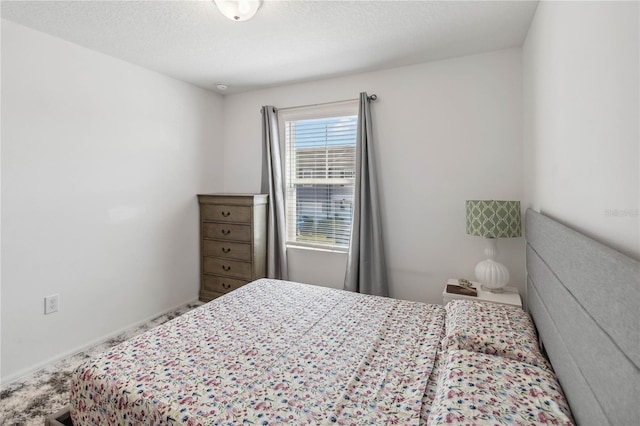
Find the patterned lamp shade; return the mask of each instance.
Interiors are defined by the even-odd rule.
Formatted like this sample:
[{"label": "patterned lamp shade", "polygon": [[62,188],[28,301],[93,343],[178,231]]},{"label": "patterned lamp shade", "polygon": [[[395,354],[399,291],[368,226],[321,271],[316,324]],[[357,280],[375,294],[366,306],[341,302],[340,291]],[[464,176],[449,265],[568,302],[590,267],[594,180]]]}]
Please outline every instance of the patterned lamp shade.
[{"label": "patterned lamp shade", "polygon": [[466,200],[466,224],[467,234],[476,236],[480,236],[490,238],[509,238],[521,236],[521,222],[520,201],[473,200]]}]

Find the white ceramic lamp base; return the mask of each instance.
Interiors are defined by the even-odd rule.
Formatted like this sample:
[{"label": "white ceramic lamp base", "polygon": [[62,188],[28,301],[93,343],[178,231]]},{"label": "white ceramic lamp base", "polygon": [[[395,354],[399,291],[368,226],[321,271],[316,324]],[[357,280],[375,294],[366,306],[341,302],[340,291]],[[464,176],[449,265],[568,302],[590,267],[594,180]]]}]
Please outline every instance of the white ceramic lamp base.
[{"label": "white ceramic lamp base", "polygon": [[510,276],[506,266],[494,260],[498,253],[497,244],[496,239],[491,238],[487,238],[487,244],[485,248],[484,253],[487,259],[480,262],[476,265],[475,271],[476,279],[482,284],[483,289],[494,292],[501,292],[503,287],[509,282]]}]

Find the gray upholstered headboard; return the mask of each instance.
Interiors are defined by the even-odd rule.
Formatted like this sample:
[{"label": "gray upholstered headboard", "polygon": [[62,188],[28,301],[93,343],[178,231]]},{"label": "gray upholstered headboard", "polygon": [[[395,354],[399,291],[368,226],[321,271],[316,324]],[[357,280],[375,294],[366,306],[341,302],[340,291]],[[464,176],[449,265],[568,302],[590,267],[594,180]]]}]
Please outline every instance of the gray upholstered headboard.
[{"label": "gray upholstered headboard", "polygon": [[639,262],[599,243],[541,214],[530,209],[526,212],[527,266],[527,300],[529,311],[536,325],[541,340],[562,386],[577,423],[581,425],[640,425],[640,266]]}]

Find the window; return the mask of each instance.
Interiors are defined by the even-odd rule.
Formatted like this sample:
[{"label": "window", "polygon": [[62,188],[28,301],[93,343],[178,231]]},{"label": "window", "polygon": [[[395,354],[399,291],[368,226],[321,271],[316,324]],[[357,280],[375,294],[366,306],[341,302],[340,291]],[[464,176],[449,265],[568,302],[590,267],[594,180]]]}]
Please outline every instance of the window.
[{"label": "window", "polygon": [[283,133],[282,141],[284,145],[285,190],[287,244],[302,246],[346,250],[349,244],[354,192],[358,101],[320,106],[290,109],[279,112],[280,128]]}]

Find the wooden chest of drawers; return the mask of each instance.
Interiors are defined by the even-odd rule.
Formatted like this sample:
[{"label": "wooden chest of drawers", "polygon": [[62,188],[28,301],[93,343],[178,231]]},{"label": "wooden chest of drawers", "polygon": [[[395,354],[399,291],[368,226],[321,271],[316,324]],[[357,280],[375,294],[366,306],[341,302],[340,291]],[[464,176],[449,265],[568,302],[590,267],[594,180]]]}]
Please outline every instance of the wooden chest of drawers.
[{"label": "wooden chest of drawers", "polygon": [[266,276],[266,242],[267,194],[199,194],[198,198],[200,207],[201,251],[201,273],[200,300],[206,302],[238,288],[247,283]]}]

